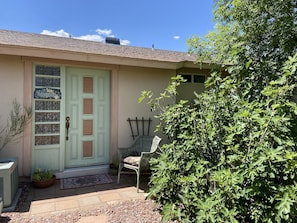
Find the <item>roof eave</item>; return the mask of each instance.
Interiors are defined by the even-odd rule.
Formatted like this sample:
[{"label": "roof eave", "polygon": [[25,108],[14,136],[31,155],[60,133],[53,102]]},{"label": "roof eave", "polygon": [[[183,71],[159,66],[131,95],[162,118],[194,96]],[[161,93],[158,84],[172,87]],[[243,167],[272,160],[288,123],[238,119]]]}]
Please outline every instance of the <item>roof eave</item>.
[{"label": "roof eave", "polygon": [[154,60],[148,59],[144,59],[125,57],[114,56],[98,54],[89,53],[72,51],[52,49],[45,48],[33,47],[14,45],[10,45],[0,44],[0,54],[5,55],[12,55],[28,57],[33,57],[51,59],[65,60],[85,62],[98,63],[117,65],[133,66],[142,67],[156,68],[167,69],[178,69],[183,67],[196,68],[208,68],[207,64],[204,64],[201,66],[197,64],[193,61],[183,61],[177,62]]}]

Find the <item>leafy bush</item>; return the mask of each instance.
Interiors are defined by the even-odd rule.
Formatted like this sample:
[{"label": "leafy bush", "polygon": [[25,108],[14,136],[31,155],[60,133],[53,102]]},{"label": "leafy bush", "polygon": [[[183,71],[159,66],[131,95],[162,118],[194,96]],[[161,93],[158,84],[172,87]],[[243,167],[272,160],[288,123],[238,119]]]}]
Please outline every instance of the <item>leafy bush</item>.
[{"label": "leafy bush", "polygon": [[32,176],[32,180],[35,181],[46,181],[52,179],[53,177],[54,176],[52,171],[50,170],[42,170],[41,168],[37,168],[34,172]]},{"label": "leafy bush", "polygon": [[296,85],[297,53],[285,65],[279,78],[269,83],[261,92],[261,96],[256,100],[250,100],[247,96],[252,89],[248,87],[238,90],[238,80],[231,75],[222,79],[219,73],[215,73],[208,79],[206,84],[209,90],[202,94],[196,96],[195,104],[190,104],[186,101],[179,101],[178,103],[168,104],[168,99],[174,99],[177,93],[175,88],[184,80],[179,76],[173,78],[170,84],[160,96],[155,98],[152,92],[144,91],[139,101],[146,99],[152,108],[157,111],[160,122],[157,128],[170,138],[171,142],[162,147],[163,153],[159,158],[152,161],[153,174],[151,178],[151,187],[149,196],[154,197],[161,206],[161,211],[164,221],[175,219],[182,222],[296,222],[297,216],[297,175],[296,124],[297,106],[291,99]]}]

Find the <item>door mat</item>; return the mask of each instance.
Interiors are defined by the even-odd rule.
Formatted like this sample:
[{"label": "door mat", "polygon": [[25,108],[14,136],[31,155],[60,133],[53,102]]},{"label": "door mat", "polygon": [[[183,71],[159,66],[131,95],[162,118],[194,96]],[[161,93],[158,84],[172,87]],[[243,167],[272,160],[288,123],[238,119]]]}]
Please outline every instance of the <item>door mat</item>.
[{"label": "door mat", "polygon": [[98,174],[96,175],[92,175],[76,177],[66,178],[60,179],[60,189],[71,189],[89,186],[112,183],[112,180],[108,174]]}]

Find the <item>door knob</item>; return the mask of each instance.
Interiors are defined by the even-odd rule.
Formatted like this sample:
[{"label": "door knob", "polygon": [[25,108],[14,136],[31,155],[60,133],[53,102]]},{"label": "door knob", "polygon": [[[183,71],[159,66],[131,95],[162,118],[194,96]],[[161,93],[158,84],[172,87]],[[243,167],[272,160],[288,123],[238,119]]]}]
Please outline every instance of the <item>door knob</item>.
[{"label": "door knob", "polygon": [[68,142],[69,138],[68,134],[69,132],[70,122],[70,118],[68,115],[66,118],[66,139]]}]

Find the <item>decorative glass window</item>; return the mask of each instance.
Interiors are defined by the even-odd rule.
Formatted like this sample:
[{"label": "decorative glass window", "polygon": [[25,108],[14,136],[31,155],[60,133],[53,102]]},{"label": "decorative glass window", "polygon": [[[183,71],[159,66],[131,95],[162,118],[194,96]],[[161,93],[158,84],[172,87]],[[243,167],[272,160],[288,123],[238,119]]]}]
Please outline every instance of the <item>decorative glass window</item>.
[{"label": "decorative glass window", "polygon": [[60,115],[61,97],[62,99],[61,90],[61,71],[60,67],[54,66],[40,65],[36,65],[34,72],[34,125],[34,146],[49,145],[56,145],[60,143]]}]

